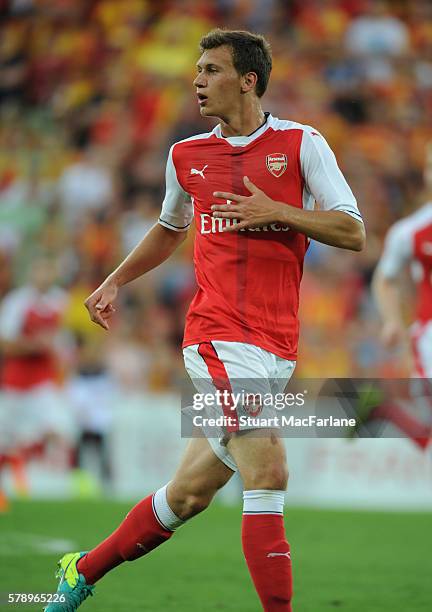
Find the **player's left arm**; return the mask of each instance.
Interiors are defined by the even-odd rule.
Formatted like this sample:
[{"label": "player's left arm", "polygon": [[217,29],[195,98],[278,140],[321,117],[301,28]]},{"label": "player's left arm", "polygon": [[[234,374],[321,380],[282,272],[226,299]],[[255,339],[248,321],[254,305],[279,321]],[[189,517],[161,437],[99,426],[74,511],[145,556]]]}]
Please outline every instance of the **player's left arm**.
[{"label": "player's left arm", "polygon": [[372,283],[372,292],[382,323],[381,338],[385,347],[392,347],[402,343],[408,344],[409,339],[404,319],[404,310],[401,295],[402,273],[413,260],[414,256],[413,249],[413,240],[406,224],[404,220],[394,224],[387,234],[382,254],[374,272]]},{"label": "player's left arm", "polygon": [[305,210],[273,200],[244,176],[244,183],[252,196],[244,196],[223,192],[214,192],[215,197],[230,200],[228,204],[212,206],[214,216],[236,219],[240,222],[228,227],[223,231],[237,231],[243,228],[257,227],[273,223],[280,223],[306,235],[310,238],[329,245],[356,251],[363,250],[365,243],[365,229],[354,196],[337,164],[334,154],[323,138],[318,134],[305,132],[301,150],[301,166],[307,190],[324,210]]}]

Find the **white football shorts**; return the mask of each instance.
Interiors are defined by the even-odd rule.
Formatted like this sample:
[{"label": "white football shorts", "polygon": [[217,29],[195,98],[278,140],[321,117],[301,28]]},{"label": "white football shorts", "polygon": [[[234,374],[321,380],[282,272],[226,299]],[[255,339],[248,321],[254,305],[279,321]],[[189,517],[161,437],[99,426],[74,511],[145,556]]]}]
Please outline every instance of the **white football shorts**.
[{"label": "white football shorts", "polygon": [[[284,359],[266,350],[251,344],[215,340],[185,347],[183,351],[185,366],[197,392],[194,397],[204,398],[205,394],[213,395],[220,391],[219,398],[230,397],[228,401],[224,400],[214,406],[206,406],[201,410],[203,417],[216,418],[224,415],[227,426],[209,428],[203,425],[202,429],[216,455],[234,472],[238,469],[226,446],[226,441],[231,434],[237,431],[244,431],[268,427],[276,413],[272,400],[276,395],[284,392],[285,388],[295,369],[296,362]],[[197,403],[194,398],[193,406],[187,407],[188,414],[200,412],[196,407]],[[221,395],[226,390],[229,395]]]}]

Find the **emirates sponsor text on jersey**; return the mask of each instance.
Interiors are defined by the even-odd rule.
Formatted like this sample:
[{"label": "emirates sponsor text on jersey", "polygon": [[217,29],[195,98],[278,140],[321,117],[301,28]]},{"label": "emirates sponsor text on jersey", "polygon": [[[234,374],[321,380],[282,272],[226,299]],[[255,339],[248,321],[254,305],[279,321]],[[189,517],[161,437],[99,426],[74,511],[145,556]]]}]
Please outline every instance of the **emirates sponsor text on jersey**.
[{"label": "emirates sponsor text on jersey", "polygon": [[[200,213],[200,221],[199,230],[201,234],[206,234],[222,232],[225,228],[233,226],[239,223],[239,219],[229,219],[213,217],[211,214],[205,213]],[[286,232],[290,230],[288,226],[275,223],[274,223],[260,227],[252,228],[243,228],[238,231],[243,232],[266,232],[270,231],[277,232]]]}]

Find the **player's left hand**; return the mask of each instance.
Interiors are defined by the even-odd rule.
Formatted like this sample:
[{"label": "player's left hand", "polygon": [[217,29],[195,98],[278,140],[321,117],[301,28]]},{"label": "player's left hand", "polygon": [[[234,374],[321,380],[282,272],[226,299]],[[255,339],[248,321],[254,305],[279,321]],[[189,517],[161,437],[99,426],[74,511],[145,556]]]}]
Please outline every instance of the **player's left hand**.
[{"label": "player's left hand", "polygon": [[284,205],[274,201],[255,185],[245,176],[243,180],[245,186],[252,195],[248,196],[244,196],[225,192],[214,192],[213,196],[230,201],[225,204],[216,204],[212,206],[213,216],[218,217],[232,219],[238,219],[238,223],[227,227],[222,230],[225,232],[233,232],[238,231],[244,228],[254,228],[263,226],[272,223],[279,222],[281,213],[281,209]]}]

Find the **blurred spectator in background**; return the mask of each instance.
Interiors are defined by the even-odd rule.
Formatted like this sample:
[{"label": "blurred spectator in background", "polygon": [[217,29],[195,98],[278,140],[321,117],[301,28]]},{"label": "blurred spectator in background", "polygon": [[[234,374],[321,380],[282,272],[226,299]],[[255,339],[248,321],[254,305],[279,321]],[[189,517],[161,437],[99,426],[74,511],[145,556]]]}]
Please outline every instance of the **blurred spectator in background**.
[{"label": "blurred spectator in background", "polygon": [[348,51],[359,56],[399,56],[407,52],[409,47],[409,30],[405,24],[391,9],[391,3],[384,0],[368,0],[365,4],[365,9],[363,13],[353,19],[346,31],[345,40]]},{"label": "blurred spectator in background", "polygon": [[109,168],[104,165],[101,156],[101,151],[94,147],[82,145],[77,151],[77,158],[65,168],[58,181],[58,195],[65,223],[69,226],[79,225],[83,224],[90,213],[106,211],[113,207],[114,193],[112,176]]}]

